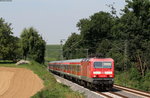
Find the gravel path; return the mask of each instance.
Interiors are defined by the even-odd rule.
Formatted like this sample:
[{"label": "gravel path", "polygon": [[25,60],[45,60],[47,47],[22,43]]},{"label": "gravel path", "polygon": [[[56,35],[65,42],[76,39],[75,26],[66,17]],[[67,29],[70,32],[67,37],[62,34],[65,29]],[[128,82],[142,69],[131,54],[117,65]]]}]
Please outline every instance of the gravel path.
[{"label": "gravel path", "polygon": [[54,75],[57,81],[58,82],[66,85],[70,87],[72,90],[77,91],[81,93],[85,93],[83,94],[87,97],[85,98],[105,98],[105,96],[101,95],[98,94],[94,92],[89,90],[89,89],[83,87],[77,84],[67,80],[67,79],[62,78],[56,75]]},{"label": "gravel path", "polygon": [[37,92],[44,87],[43,85],[43,81],[35,74],[30,70],[23,68],[12,68],[4,67],[0,67],[0,98],[29,98],[35,94]]}]

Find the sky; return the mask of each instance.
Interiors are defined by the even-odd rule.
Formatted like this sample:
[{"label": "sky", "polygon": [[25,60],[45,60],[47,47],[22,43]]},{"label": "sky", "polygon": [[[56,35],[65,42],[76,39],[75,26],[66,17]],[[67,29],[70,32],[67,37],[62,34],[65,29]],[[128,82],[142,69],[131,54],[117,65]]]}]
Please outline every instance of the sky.
[{"label": "sky", "polygon": [[6,22],[11,23],[12,23],[11,27],[13,28],[14,36],[18,36],[19,37],[21,33],[24,28],[34,27],[48,44],[60,44],[60,40],[63,39],[67,40],[67,39],[71,34],[71,33],[75,32],[79,33],[78,29],[76,26],[80,19],[87,18],[88,18],[95,13],[99,12],[100,11],[110,12],[111,9],[107,6],[107,5],[115,3],[114,6],[119,14],[121,12],[120,9],[123,9],[125,5],[125,0],[9,0],[12,2],[6,2],[0,1],[0,17],[2,17]]}]

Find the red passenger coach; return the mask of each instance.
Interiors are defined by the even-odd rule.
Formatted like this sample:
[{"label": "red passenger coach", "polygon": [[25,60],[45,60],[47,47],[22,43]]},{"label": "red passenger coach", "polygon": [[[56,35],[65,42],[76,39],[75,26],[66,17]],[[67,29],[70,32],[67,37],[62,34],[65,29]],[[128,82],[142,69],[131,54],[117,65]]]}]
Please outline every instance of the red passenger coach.
[{"label": "red passenger coach", "polygon": [[83,59],[75,59],[69,60],[55,61],[49,62],[49,71],[50,71],[56,74],[60,75],[64,77],[75,81],[76,82],[80,83],[82,85],[87,86],[91,88],[102,89],[108,90],[112,88],[113,87],[114,77],[114,60],[111,58],[85,58]]}]

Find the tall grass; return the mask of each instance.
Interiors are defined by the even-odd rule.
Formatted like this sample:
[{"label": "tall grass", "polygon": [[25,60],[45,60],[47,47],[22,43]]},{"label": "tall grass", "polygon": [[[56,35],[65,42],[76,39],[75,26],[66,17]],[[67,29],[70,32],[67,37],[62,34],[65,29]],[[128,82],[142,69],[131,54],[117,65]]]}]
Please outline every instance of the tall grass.
[{"label": "tall grass", "polygon": [[150,72],[147,72],[145,76],[144,77],[140,76],[138,71],[136,70],[138,69],[132,68],[127,71],[125,72],[118,72],[115,76],[115,83],[123,86],[127,86],[128,87],[137,89],[150,92]]}]

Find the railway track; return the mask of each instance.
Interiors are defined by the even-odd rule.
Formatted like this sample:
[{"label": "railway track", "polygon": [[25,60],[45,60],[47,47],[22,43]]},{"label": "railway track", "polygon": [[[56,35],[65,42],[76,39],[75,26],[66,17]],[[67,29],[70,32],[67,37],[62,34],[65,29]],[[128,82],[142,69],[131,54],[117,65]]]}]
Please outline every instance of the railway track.
[{"label": "railway track", "polygon": [[104,97],[109,98],[132,98],[134,97],[130,95],[133,95],[137,98],[150,98],[150,93],[138,90],[126,87],[118,85],[114,85],[113,89],[118,90],[124,92],[126,92],[127,95],[126,95],[122,93],[117,93],[117,91],[111,90],[113,91],[106,92],[102,92],[96,91],[96,93],[97,93],[104,96]]},{"label": "railway track", "polygon": [[82,93],[86,93],[84,94],[88,97],[86,98],[150,98],[150,93],[137,90],[130,88],[125,87],[117,85],[114,85],[113,89],[112,90],[107,92],[97,91],[91,91],[91,90],[77,84],[63,78],[55,75],[56,80],[60,83],[62,83],[66,85],[70,86],[70,88],[76,91],[78,91]]},{"label": "railway track", "polygon": [[136,95],[137,95],[143,98],[150,98],[150,93],[138,90],[131,88],[126,87],[118,85],[114,85],[115,90],[116,89],[119,89],[126,92]]},{"label": "railway track", "polygon": [[106,98],[129,98],[127,97],[122,95],[114,92],[109,91],[111,92],[101,92],[97,91],[96,93],[97,93],[104,96]]}]

